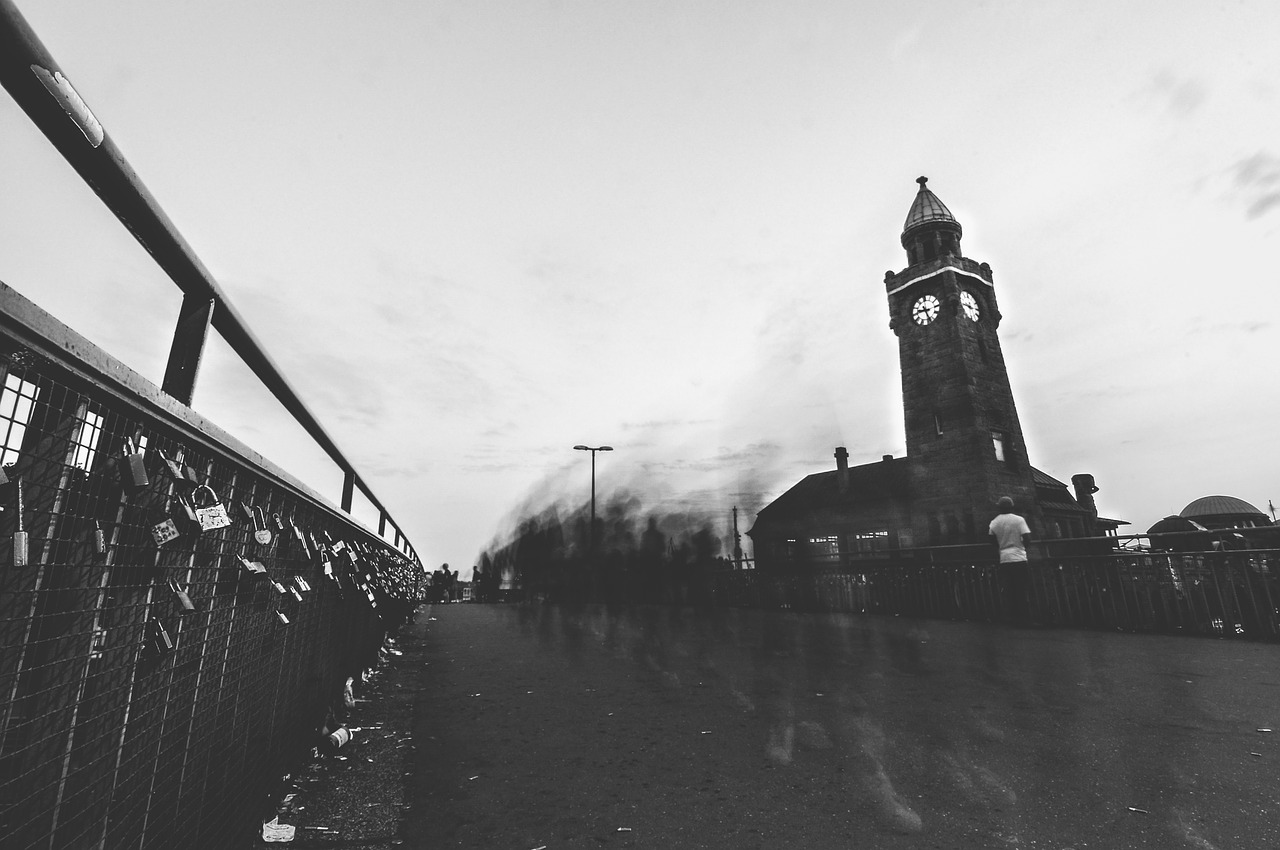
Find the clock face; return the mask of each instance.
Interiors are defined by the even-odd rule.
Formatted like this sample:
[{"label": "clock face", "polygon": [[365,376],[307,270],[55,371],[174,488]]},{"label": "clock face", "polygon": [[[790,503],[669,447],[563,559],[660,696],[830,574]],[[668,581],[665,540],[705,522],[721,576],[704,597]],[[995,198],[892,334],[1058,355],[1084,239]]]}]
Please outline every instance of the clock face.
[{"label": "clock face", "polygon": [[925,295],[918,299],[913,306],[912,311],[912,316],[915,322],[920,325],[926,325],[930,323],[937,317],[940,308],[940,304],[937,298],[933,295]]},{"label": "clock face", "polygon": [[961,293],[961,303],[965,316],[975,323],[980,319],[980,312],[978,303],[974,296],[969,292],[966,291]]}]

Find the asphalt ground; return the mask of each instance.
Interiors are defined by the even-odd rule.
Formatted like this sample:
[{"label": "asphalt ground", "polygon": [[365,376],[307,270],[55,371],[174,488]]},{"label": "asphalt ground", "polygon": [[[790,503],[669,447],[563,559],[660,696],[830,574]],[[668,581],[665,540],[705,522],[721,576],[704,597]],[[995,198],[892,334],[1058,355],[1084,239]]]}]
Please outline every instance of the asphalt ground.
[{"label": "asphalt ground", "polygon": [[1280,788],[1276,774],[1280,728],[1280,647],[1239,641],[1051,630],[863,616],[727,610],[702,613],[668,609],[455,604],[424,606],[365,690],[349,722],[360,730],[351,743],[305,770],[286,822],[300,825],[294,845],[522,850],[573,848],[1195,848],[1280,848]]}]

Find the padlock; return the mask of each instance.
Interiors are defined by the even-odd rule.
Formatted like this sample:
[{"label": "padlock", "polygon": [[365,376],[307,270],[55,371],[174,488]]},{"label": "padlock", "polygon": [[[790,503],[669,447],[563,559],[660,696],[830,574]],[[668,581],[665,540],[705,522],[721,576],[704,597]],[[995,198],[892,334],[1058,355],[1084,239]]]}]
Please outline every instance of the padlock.
[{"label": "padlock", "polygon": [[107,547],[105,533],[99,521],[95,520],[93,533],[95,553],[99,555],[107,554]]},{"label": "padlock", "polygon": [[255,506],[252,510],[253,512],[253,523],[255,530],[255,540],[260,544],[265,546],[271,543],[273,536],[267,525],[261,508]]},{"label": "padlock", "polygon": [[299,603],[303,601],[303,597],[301,592],[296,585],[292,585],[288,587],[290,593],[294,598]]},{"label": "padlock", "polygon": [[181,469],[181,476],[187,483],[193,487],[199,486],[203,483],[194,468],[185,462],[184,458],[185,454],[184,450],[179,450],[176,456],[176,461],[179,465]]},{"label": "padlock", "polygon": [[308,592],[312,589],[310,585],[303,576],[295,575],[293,578],[294,583],[300,591]]},{"label": "padlock", "polygon": [[157,448],[155,452],[160,457],[171,480],[175,492],[184,492],[194,488],[194,484],[186,477],[183,465],[175,459],[171,458],[162,450]]},{"label": "padlock", "polygon": [[208,485],[201,485],[192,492],[191,499],[194,506],[196,518],[203,532],[227,527],[231,525],[231,520],[215,492]]},{"label": "padlock", "polygon": [[290,621],[287,615],[280,609],[275,610],[275,615],[278,621],[283,625],[289,625]]},{"label": "padlock", "polygon": [[196,513],[195,507],[188,497],[180,495],[171,499],[170,506],[171,514],[182,533],[191,532],[202,532],[203,528]]},{"label": "padlock", "polygon": [[172,517],[166,517],[164,520],[152,526],[151,532],[154,540],[157,546],[162,546],[167,543],[180,537],[181,534],[176,523]]},{"label": "padlock", "polygon": [[242,501],[236,503],[242,521],[253,524],[255,520],[253,509],[248,503]]},{"label": "padlock", "polygon": [[148,486],[150,482],[145,463],[145,458],[135,445],[132,438],[126,438],[124,442],[123,454],[118,466],[121,482],[126,488],[135,490]]},{"label": "padlock", "polygon": [[304,556],[309,559],[311,555],[305,535],[291,518],[290,524],[299,547]]},{"label": "padlock", "polygon": [[178,614],[181,616],[185,616],[195,612],[197,610],[187,591],[182,589],[176,580],[172,579],[169,582],[169,586],[174,595]]},{"label": "padlock", "polygon": [[273,521],[276,527],[276,534],[281,535],[286,527],[279,513],[273,513]]},{"label": "padlock", "polygon": [[29,539],[24,527],[24,516],[25,508],[23,494],[23,483],[21,477],[17,477],[15,482],[16,494],[16,524],[13,539],[13,555],[12,562],[14,567],[22,567],[27,566],[29,557]]},{"label": "padlock", "polygon": [[174,644],[172,639],[158,618],[153,617],[147,622],[146,631],[148,647],[154,654],[163,656],[173,651]]},{"label": "padlock", "polygon": [[241,565],[240,575],[251,578],[266,577],[267,573],[266,567],[260,562],[247,559],[242,556],[236,555]]}]

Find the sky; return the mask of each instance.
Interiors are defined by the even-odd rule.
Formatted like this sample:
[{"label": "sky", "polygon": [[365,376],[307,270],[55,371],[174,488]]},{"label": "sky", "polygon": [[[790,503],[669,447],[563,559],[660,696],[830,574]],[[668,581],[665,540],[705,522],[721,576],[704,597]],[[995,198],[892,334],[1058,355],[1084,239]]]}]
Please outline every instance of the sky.
[{"label": "sky", "polygon": [[[1235,495],[1263,509],[1280,497],[1280,455],[1275,449],[1280,163],[1280,6],[1271,1],[1134,3],[1098,2],[429,2],[17,2],[28,23],[305,401],[399,523],[427,566],[447,562],[467,574],[483,549],[529,509],[588,499],[591,461],[574,444],[614,446],[596,459],[598,498],[635,493],[648,508],[707,515],[724,534],[734,505],[744,532],[758,510],[805,475],[834,467],[833,448],[847,445],[852,465],[905,454],[896,338],[889,329],[883,274],[907,265],[898,239],[921,174],[964,227],[963,254],[992,266],[1002,314],[1001,339],[1032,464],[1065,482],[1078,471],[1096,475],[1098,510],[1140,532],[1204,494]],[[181,295],[4,93],[0,107],[0,279],[158,385]],[[213,334],[192,406],[336,502],[342,476]]]}]

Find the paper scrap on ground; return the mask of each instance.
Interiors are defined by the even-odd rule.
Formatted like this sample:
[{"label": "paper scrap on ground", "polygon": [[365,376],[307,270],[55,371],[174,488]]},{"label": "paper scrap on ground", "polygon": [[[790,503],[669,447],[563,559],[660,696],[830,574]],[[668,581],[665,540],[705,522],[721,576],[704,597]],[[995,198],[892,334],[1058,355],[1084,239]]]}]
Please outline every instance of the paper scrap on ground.
[{"label": "paper scrap on ground", "polygon": [[278,818],[274,818],[270,821],[263,824],[262,837],[265,842],[288,842],[292,841],[295,835],[295,825],[278,824]]}]

